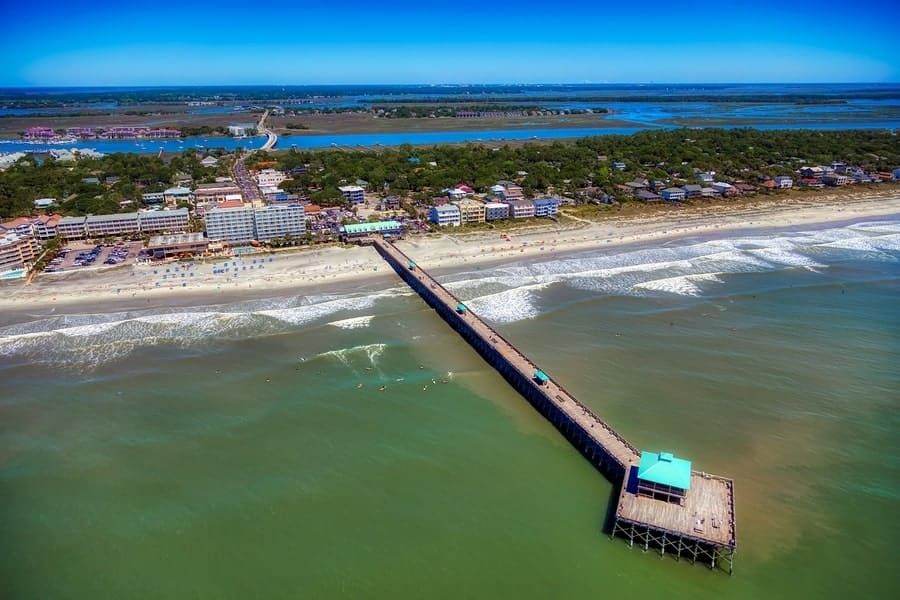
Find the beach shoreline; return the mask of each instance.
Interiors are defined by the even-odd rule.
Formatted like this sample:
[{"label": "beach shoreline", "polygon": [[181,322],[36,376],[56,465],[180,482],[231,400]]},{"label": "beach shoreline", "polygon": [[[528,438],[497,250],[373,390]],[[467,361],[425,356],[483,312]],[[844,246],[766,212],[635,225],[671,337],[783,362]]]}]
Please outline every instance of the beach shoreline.
[{"label": "beach shoreline", "polygon": [[[0,312],[43,312],[65,306],[67,310],[96,311],[98,304],[117,310],[215,304],[279,295],[325,295],[365,289],[390,281],[394,273],[371,248],[334,246],[202,261],[113,267],[81,272],[39,275],[30,285],[20,281],[0,283]],[[507,263],[624,246],[671,242],[680,239],[726,237],[795,228],[807,228],[900,215],[900,191],[891,191],[797,199],[736,206],[721,205],[645,216],[544,225],[498,232],[474,232],[470,234],[433,234],[409,237],[396,245],[424,268],[441,275],[474,267],[482,269]]]}]

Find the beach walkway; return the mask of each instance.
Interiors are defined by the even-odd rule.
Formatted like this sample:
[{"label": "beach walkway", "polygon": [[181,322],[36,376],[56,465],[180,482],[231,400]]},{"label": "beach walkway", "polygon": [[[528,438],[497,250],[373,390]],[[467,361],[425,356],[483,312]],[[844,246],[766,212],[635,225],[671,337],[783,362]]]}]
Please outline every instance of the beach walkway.
[{"label": "beach walkway", "polygon": [[639,494],[637,488],[637,472],[641,452],[498,332],[480,318],[390,241],[374,236],[356,241],[364,245],[372,245],[411,288],[415,291],[493,367],[572,443],[575,448],[619,488],[618,503],[609,529],[611,533],[628,539],[631,545],[636,541],[646,551],[652,547],[662,553],[707,562],[714,568],[717,562],[731,574],[736,543],[733,490],[733,481],[693,470],[690,475],[690,486],[681,503],[669,502]]}]

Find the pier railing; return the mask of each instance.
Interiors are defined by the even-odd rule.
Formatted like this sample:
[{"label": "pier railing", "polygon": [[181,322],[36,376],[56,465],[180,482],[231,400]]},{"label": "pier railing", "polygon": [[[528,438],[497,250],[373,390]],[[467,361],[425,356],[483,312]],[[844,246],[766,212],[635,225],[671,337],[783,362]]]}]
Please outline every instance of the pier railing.
[{"label": "pier railing", "polygon": [[[608,441],[600,439],[591,431],[592,427],[585,428],[586,432],[625,468],[640,455],[638,449],[555,380],[549,378],[549,386],[540,386],[540,390],[547,398],[561,409],[575,423],[579,422],[576,416],[579,411],[609,436],[621,444],[622,448],[609,447]],[[415,275],[449,310],[462,303],[455,295],[419,267],[404,253],[391,243],[376,237],[371,241],[382,254],[390,257],[392,265],[402,275]],[[469,326],[475,325],[487,333],[488,339],[502,341],[510,352],[533,371],[529,373],[514,365],[524,378],[531,379],[536,371],[542,370],[535,362],[514,346],[511,342],[467,308]],[[547,391],[546,387],[553,389],[557,392],[551,396]],[[485,337],[483,333],[475,331],[478,336]]]}]

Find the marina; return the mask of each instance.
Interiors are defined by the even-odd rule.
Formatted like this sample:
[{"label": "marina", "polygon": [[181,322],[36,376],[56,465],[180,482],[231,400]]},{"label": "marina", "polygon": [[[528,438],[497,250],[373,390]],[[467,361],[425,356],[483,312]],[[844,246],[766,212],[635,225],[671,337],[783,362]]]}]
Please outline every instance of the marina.
[{"label": "marina", "polygon": [[[356,240],[360,245],[372,245],[401,278],[495,369],[593,465],[618,488],[618,502],[606,529],[613,535],[627,539],[632,548],[636,540],[644,551],[654,550],[708,564],[711,569],[719,568],[732,574],[736,544],[736,536],[733,483],[730,479],[692,470],[690,462],[675,458],[669,453],[643,453],[574,396],[498,332],[475,314],[462,302],[387,239],[375,235]],[[648,474],[652,467],[664,470],[662,479]]]}]

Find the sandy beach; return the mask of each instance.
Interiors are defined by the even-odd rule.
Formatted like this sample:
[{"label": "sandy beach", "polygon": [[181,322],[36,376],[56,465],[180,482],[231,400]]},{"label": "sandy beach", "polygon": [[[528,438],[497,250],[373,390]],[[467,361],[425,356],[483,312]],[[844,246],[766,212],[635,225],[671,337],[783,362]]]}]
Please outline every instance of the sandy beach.
[{"label": "sandy beach", "polygon": [[[443,270],[525,259],[531,256],[580,251],[640,243],[664,242],[681,237],[726,235],[730,232],[812,226],[900,214],[900,190],[892,190],[846,195],[824,195],[809,198],[687,209],[682,212],[667,212],[647,217],[541,224],[505,232],[415,236],[398,243],[400,248],[425,268]],[[338,285],[351,284],[390,275],[390,269],[371,248],[334,246],[177,263],[104,267],[75,272],[41,274],[29,285],[20,280],[0,283],[0,310],[18,310],[76,304],[116,302],[187,303],[194,297],[232,299],[290,290],[300,294],[323,294]]]}]

